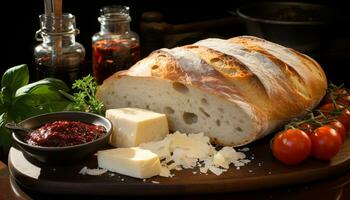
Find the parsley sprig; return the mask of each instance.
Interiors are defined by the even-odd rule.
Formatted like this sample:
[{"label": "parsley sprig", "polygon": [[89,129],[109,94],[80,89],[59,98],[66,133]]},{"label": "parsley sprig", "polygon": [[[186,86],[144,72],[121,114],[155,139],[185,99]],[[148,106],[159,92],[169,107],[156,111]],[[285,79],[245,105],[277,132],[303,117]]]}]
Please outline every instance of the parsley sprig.
[{"label": "parsley sprig", "polygon": [[73,101],[74,101],[73,105],[74,109],[82,111],[95,113],[98,114],[103,114],[103,110],[104,106],[102,102],[96,99],[95,95],[97,88],[98,85],[94,78],[90,75],[83,77],[82,79],[76,80],[72,87],[72,89],[79,91],[73,94]]}]

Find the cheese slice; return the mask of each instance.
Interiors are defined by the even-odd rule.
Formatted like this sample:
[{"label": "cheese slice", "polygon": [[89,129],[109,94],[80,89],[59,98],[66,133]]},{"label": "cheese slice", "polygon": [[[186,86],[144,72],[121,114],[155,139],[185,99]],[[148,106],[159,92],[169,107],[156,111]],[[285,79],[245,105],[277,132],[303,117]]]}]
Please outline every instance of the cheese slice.
[{"label": "cheese slice", "polygon": [[134,108],[120,108],[118,109],[110,109],[106,111],[106,117],[110,120],[113,125],[113,130],[110,139],[110,144],[116,147],[132,147],[140,145],[138,144],[154,141],[162,140],[169,132],[168,124],[167,120],[166,115],[142,109]]},{"label": "cheese slice", "polygon": [[106,150],[98,151],[97,156],[98,162],[98,166],[101,168],[106,169],[110,171],[129,176],[142,179],[147,178],[154,176],[159,175],[161,171],[161,167],[159,157],[155,154],[148,150],[141,149],[137,147],[130,148],[118,148]]}]

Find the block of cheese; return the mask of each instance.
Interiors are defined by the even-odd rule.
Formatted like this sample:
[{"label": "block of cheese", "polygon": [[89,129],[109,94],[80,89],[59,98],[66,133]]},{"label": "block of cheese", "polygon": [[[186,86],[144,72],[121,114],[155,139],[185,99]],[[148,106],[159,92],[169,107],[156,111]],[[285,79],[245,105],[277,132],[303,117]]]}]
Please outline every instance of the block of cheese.
[{"label": "block of cheese", "polygon": [[169,132],[168,124],[166,116],[167,115],[154,112],[147,110],[135,108],[120,108],[118,109],[110,109],[106,111],[106,117],[110,120],[113,125],[113,129],[110,140],[110,144],[117,147],[132,147],[137,146],[142,143],[153,141],[157,141],[163,139]]},{"label": "block of cheese", "polygon": [[98,166],[101,168],[106,169],[110,171],[133,177],[142,179],[145,178],[149,178],[160,174],[161,167],[159,157],[154,153],[148,150],[137,148],[139,147],[132,147],[130,148],[118,148],[99,151],[97,152]]}]

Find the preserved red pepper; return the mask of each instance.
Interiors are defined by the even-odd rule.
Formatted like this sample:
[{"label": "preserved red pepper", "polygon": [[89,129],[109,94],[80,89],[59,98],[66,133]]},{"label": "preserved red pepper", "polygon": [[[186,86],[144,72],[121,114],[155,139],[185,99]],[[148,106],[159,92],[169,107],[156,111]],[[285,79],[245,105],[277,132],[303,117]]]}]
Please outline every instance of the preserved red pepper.
[{"label": "preserved red pepper", "polygon": [[129,7],[125,6],[106,6],[101,9],[101,15],[98,19],[101,25],[100,32],[96,33],[92,38],[93,75],[98,84],[102,84],[103,81],[114,73],[118,71],[127,69],[140,59],[140,51],[139,38],[137,34],[130,30],[130,24],[131,18],[129,14]]},{"label": "preserved red pepper", "polygon": [[134,64],[140,59],[140,48],[139,43],[127,40],[120,40],[116,39],[114,40],[103,40],[95,42],[92,47],[93,53],[93,71],[94,77],[100,85],[106,78],[107,78],[117,71],[123,70],[127,69]]}]

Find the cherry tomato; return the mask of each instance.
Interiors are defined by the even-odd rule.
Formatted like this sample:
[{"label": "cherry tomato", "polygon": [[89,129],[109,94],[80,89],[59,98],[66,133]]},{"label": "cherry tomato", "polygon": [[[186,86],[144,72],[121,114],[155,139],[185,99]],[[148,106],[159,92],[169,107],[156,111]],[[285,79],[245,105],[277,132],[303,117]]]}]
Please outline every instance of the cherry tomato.
[{"label": "cherry tomato", "polygon": [[343,106],[336,104],[336,105],[335,107],[333,103],[329,103],[322,105],[320,108],[320,110],[326,117],[334,119],[335,118],[339,116],[339,115],[336,114],[337,109],[339,111],[340,111],[344,109],[344,106]]},{"label": "cherry tomato", "polygon": [[[346,132],[349,132],[350,130],[350,112],[349,110],[344,108],[344,106],[338,105],[337,105],[337,109],[341,110],[341,113],[337,116],[333,115],[334,117],[335,118],[343,124],[346,130]],[[335,108],[333,103],[329,103],[320,107],[320,109],[323,113],[324,114],[328,117],[332,117],[332,113],[330,112],[334,111]]]},{"label": "cherry tomato", "polygon": [[272,150],[273,154],[277,159],[286,164],[293,165],[299,164],[300,163],[310,156],[311,150],[311,141],[308,135],[303,131],[299,129],[289,129],[279,133],[273,140],[272,145]]},{"label": "cherry tomato", "polygon": [[350,95],[346,95],[348,96],[340,97],[341,98],[337,99],[337,103],[338,101],[340,105],[350,106]]},{"label": "cherry tomato", "polygon": [[327,115],[328,114],[332,112],[337,109],[339,110],[345,108],[342,106],[337,104],[336,107],[335,107],[333,103],[328,103],[326,104],[325,104],[320,107],[320,111],[321,111],[325,114]]},{"label": "cherry tomato", "polygon": [[338,116],[337,119],[339,121],[344,125],[346,132],[350,132],[350,111],[348,109],[344,109],[344,111],[343,109],[341,115]]},{"label": "cherry tomato", "polygon": [[331,126],[329,127],[334,128],[341,137],[342,138],[342,142],[344,142],[346,135],[346,130],[344,126],[341,122],[337,120],[334,120],[332,121],[325,125],[327,126]]},{"label": "cherry tomato", "polygon": [[322,160],[329,160],[335,156],[339,151],[342,144],[342,140],[340,135],[336,132],[336,130],[330,127],[326,126],[321,126],[320,128],[316,129],[314,133],[310,136],[312,143],[312,156],[315,158]]},{"label": "cherry tomato", "polygon": [[[349,95],[349,93],[343,88],[338,88],[333,91],[333,96],[334,100],[336,100],[345,96]],[[323,102],[320,104],[324,105],[322,104],[332,103],[332,99],[330,93],[327,93],[327,94],[322,101]]]},{"label": "cherry tomato", "polygon": [[313,133],[315,128],[311,125],[307,123],[304,123],[302,124],[298,127],[308,135],[312,134]]},{"label": "cherry tomato", "polygon": [[346,89],[342,88],[338,88],[333,91],[333,95],[336,97],[342,97],[350,94],[348,92]]}]

